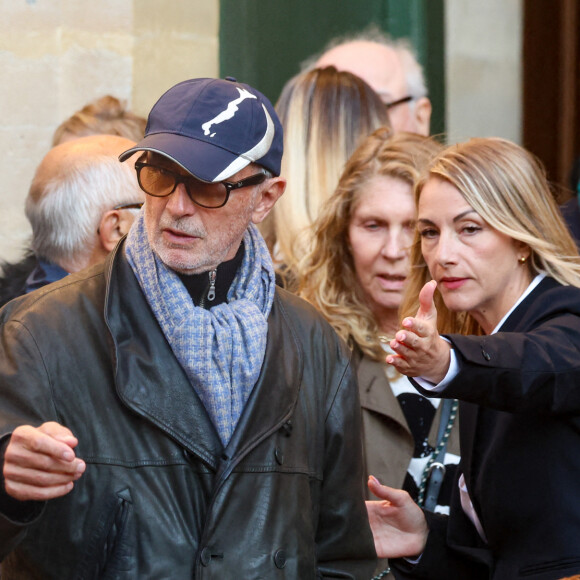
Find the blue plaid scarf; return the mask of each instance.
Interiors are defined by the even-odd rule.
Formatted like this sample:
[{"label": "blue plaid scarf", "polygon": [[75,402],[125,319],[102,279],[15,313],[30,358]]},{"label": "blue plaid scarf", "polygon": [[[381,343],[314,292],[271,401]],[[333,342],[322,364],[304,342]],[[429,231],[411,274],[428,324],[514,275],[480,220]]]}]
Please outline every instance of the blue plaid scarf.
[{"label": "blue plaid scarf", "polygon": [[169,344],[207,410],[225,447],[231,438],[246,402],[259,376],[265,353],[267,334],[267,320],[272,306],[275,287],[274,269],[266,244],[255,226],[250,224],[242,239],[245,245],[243,261],[228,292],[227,301],[208,310],[196,306],[175,272],[165,266],[150,248],[142,213],[131,229],[126,242],[126,255],[149,304]]}]

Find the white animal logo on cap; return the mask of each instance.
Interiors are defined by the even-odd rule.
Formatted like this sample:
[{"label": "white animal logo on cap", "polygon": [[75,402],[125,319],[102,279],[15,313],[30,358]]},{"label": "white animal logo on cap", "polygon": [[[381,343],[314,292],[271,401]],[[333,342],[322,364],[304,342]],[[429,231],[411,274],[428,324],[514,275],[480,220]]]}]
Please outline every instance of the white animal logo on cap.
[{"label": "white animal logo on cap", "polygon": [[239,110],[238,105],[244,100],[249,98],[256,99],[257,97],[245,89],[236,87],[240,95],[240,97],[228,103],[227,108],[212,119],[203,124],[202,127],[205,135],[209,135],[212,137],[216,134],[215,132],[210,135],[210,127],[215,124],[219,124],[234,117],[235,113]]},{"label": "white animal logo on cap", "polygon": [[249,150],[241,154],[218,175],[214,178],[214,182],[223,180],[238,172],[252,162],[257,161],[267,154],[274,138],[275,132],[275,126],[265,106],[262,104],[267,126],[264,135],[260,141]]}]

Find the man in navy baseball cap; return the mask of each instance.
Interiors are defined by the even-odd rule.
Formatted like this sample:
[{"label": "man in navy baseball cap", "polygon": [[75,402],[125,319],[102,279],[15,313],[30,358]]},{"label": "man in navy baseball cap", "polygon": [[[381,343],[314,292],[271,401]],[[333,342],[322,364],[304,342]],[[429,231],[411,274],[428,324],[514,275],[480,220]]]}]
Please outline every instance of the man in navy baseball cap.
[{"label": "man in navy baseball cap", "polygon": [[323,318],[308,304],[276,286],[272,260],[257,227],[284,191],[286,181],[279,175],[283,132],[270,102],[255,89],[232,80],[196,79],[180,83],[165,93],[151,110],[145,139],[121,155],[122,160],[138,154],[135,166],[140,186],[147,194],[142,212],[104,263],[12,302],[0,311],[0,410],[0,431],[6,435],[0,508],[2,578],[17,578],[31,570],[40,578],[84,577],[89,572],[135,578],[369,578],[373,573],[376,555],[362,492],[363,473],[358,391],[350,363],[350,353]]},{"label": "man in navy baseball cap", "polygon": [[283,130],[277,115],[269,100],[257,90],[229,78],[225,80],[205,78],[184,81],[170,89],[159,99],[150,112],[144,138],[133,148],[122,154],[120,158],[122,162],[136,151],[150,151],[162,154],[174,161],[200,180],[211,182],[226,180],[252,162],[257,162],[275,176],[279,176],[283,147]]},{"label": "man in navy baseball cap", "polygon": [[[171,88],[159,99],[150,112],[144,138],[134,147],[122,153],[119,160],[124,161],[136,153],[142,153],[135,165],[140,187],[148,194],[144,211],[144,226],[153,252],[168,268],[187,275],[211,271],[235,257],[248,226],[263,220],[285,188],[285,180],[279,176],[283,146],[282,126],[269,100],[256,89],[231,79],[202,78],[184,81]],[[216,287],[221,287],[221,274]],[[188,202],[178,206],[179,200]]]}]

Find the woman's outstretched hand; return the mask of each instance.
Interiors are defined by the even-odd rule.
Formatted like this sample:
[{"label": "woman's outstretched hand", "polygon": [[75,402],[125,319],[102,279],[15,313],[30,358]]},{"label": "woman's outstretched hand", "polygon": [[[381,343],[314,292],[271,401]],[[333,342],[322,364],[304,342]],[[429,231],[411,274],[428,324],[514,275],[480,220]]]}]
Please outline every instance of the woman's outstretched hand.
[{"label": "woman's outstretched hand", "polygon": [[416,557],[422,553],[425,547],[429,530],[422,510],[411,498],[407,492],[381,485],[375,477],[369,476],[368,486],[371,492],[377,497],[382,498],[382,501],[367,501],[366,505],[377,554],[379,558]]},{"label": "woman's outstretched hand", "polygon": [[408,317],[402,320],[403,328],[397,332],[390,344],[395,354],[387,356],[386,362],[394,366],[400,373],[410,377],[419,376],[436,384],[442,381],[448,371],[450,362],[450,344],[440,337],[437,328],[437,311],[433,299],[436,288],[436,282],[432,280],[424,285],[419,295],[420,307],[415,317]]}]

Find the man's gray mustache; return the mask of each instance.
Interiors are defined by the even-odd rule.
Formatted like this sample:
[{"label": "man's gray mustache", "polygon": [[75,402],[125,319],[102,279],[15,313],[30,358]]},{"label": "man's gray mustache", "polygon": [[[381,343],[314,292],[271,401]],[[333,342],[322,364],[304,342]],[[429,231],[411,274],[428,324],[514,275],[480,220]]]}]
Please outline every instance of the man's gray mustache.
[{"label": "man's gray mustache", "polygon": [[187,221],[184,217],[183,219],[173,220],[161,219],[159,223],[159,229],[170,229],[175,230],[185,235],[187,235],[201,238],[205,238],[207,234],[204,229],[191,223],[187,223]]}]

